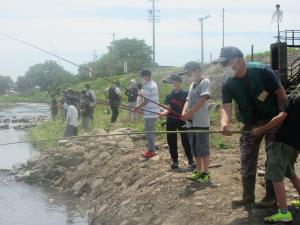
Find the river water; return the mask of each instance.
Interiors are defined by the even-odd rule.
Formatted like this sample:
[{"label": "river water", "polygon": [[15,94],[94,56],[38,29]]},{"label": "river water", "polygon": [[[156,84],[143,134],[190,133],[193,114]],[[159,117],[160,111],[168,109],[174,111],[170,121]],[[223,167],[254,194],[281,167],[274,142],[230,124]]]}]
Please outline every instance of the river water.
[{"label": "river water", "polygon": [[[33,147],[27,143],[14,145],[4,146],[0,146],[0,225],[86,225],[88,224],[85,212],[73,196],[61,193],[53,189],[31,185],[15,181],[14,176],[10,175],[9,171],[14,164],[25,162],[35,152]],[[18,104],[12,108],[4,109],[0,109],[0,119],[8,118],[13,119],[27,117],[35,117],[49,115],[49,106],[41,104]],[[18,130],[12,128],[8,129],[0,129],[0,144],[10,142],[24,140],[26,133],[24,130]]]}]

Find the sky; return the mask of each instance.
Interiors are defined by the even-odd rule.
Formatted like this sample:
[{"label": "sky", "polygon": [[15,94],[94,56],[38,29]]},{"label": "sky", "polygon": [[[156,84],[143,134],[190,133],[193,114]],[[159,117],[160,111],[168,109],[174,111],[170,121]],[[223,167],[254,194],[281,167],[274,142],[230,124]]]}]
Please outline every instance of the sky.
[{"label": "sky", "polygon": [[[107,52],[107,47],[112,40],[112,33],[116,33],[116,39],[129,38],[136,38],[145,40],[148,45],[152,46],[152,25],[147,21],[148,11],[151,7],[151,1],[145,0],[8,0],[10,1],[0,0],[0,32],[17,37],[79,64],[85,63],[93,60],[93,52],[96,51],[99,57]],[[161,20],[157,23],[156,38],[156,60],[160,65],[181,66],[191,60],[201,60],[201,32],[199,18],[208,15],[212,16],[204,21],[204,54],[206,63],[210,61],[210,56],[217,59],[222,45],[222,8],[225,8],[225,46],[232,45],[239,47],[246,54],[250,53],[252,43],[256,52],[268,50],[271,43],[275,41],[276,25],[271,24],[272,15],[275,10],[275,4],[280,4],[284,14],[281,26],[282,30],[289,29],[300,29],[299,9],[300,5],[300,0],[244,0],[240,1],[234,0],[160,0],[156,2]],[[42,63],[47,60],[56,60],[66,69],[74,73],[78,72],[76,67],[59,60],[37,50],[0,36],[0,75],[11,76],[15,81],[18,76],[22,76],[28,71],[29,67],[37,63]]]}]

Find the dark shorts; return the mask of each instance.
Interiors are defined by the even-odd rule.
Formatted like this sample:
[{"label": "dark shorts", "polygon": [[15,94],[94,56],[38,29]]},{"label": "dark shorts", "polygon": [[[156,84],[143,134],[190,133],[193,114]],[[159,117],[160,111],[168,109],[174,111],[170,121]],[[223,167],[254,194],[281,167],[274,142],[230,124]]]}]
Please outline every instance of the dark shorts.
[{"label": "dark shorts", "polygon": [[292,178],[296,176],[294,166],[297,160],[298,154],[296,150],[292,147],[282,143],[276,142],[273,145],[272,149],[268,152],[268,164],[266,170],[266,175],[265,173],[266,178],[272,181],[283,181],[284,177]]},{"label": "dark shorts", "polygon": [[[209,144],[209,133],[189,133],[188,135],[191,148],[192,155],[195,157],[207,157],[210,155]],[[197,128],[194,128],[194,129],[198,129]],[[201,129],[202,128],[198,128],[199,129]],[[207,130],[208,132],[208,129]]]}]

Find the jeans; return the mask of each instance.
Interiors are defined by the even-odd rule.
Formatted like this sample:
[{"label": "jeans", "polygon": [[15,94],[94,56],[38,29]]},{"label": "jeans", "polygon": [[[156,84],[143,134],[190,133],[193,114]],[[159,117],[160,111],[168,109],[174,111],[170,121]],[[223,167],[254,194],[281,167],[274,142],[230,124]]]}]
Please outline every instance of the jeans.
[{"label": "jeans", "polygon": [[[144,122],[145,132],[148,132],[155,131],[156,120],[158,119],[154,118],[144,118]],[[148,145],[147,143],[148,149],[148,151],[150,151],[154,152],[156,150],[155,141],[155,134],[153,133],[150,133],[146,134]]]},{"label": "jeans", "polygon": [[[136,113],[131,110],[128,110],[128,119],[131,121],[136,121]],[[128,102],[128,106],[130,109],[134,109],[137,105],[137,102]]]},{"label": "jeans", "polygon": [[110,102],[111,112],[112,110],[111,123],[117,122],[116,121],[118,117],[118,114],[119,102]]},{"label": "jeans", "polygon": [[87,117],[83,116],[82,119],[82,125],[84,129],[88,129],[90,121],[90,117]]},{"label": "jeans", "polygon": [[[175,133],[173,134],[167,134],[167,140],[171,157],[173,161],[174,162],[178,162],[178,151],[177,138],[177,134]],[[191,162],[193,161],[193,157],[191,153],[191,148],[189,142],[188,135],[185,133],[180,133],[181,138],[181,142],[185,152],[185,154],[189,162]],[[188,130],[182,125],[186,125],[185,124],[177,120],[167,120],[166,127],[167,131],[183,131]]]},{"label": "jeans", "polygon": [[67,125],[64,135],[64,137],[66,137],[77,136],[78,134],[78,128],[71,125]]}]

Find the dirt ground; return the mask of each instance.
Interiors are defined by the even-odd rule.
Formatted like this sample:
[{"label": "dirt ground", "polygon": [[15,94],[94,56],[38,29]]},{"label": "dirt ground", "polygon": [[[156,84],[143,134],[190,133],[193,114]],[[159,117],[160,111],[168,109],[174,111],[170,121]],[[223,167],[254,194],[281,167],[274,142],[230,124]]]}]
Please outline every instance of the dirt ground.
[{"label": "dirt ground", "polygon": [[[226,142],[230,144],[234,148],[225,150],[211,149],[211,166],[210,170],[212,178],[212,183],[206,185],[188,181],[185,177],[190,173],[186,166],[186,160],[183,154],[183,150],[180,148],[180,155],[181,169],[175,170],[170,170],[170,160],[167,148],[161,148],[158,152],[158,156],[148,161],[139,161],[142,167],[149,168],[154,180],[150,181],[146,190],[143,190],[148,193],[143,201],[148,202],[153,206],[152,210],[157,211],[163,211],[164,218],[154,217],[146,223],[149,224],[185,224],[246,225],[255,225],[264,224],[263,219],[266,215],[273,213],[276,209],[263,210],[252,207],[233,208],[231,204],[232,199],[240,196],[242,189],[241,190],[240,165],[238,143],[238,135],[225,138]],[[265,192],[263,175],[264,169],[265,154],[262,147],[260,152],[256,191],[257,200],[263,198]],[[298,196],[291,185],[287,180],[286,184],[288,195],[290,200]],[[300,210],[294,210],[294,221],[292,224],[300,224]],[[161,138],[158,146],[165,146],[165,141]],[[142,147],[145,142],[135,142],[136,146]],[[300,171],[298,166],[296,171]]]},{"label": "dirt ground", "polygon": [[[144,136],[135,136],[131,138],[124,136],[104,138],[90,138],[86,140],[77,140],[64,142],[58,147],[45,152],[38,159],[32,159],[18,174],[21,180],[27,180],[33,182],[42,182],[60,189],[70,191],[84,201],[89,201],[89,225],[143,225],[147,224],[180,225],[190,224],[195,225],[257,225],[264,224],[262,218],[275,210],[264,210],[252,208],[232,208],[231,202],[233,198],[241,196],[241,183],[239,169],[238,135],[224,139],[226,144],[230,144],[231,148],[223,150],[211,149],[211,170],[212,180],[211,184],[202,184],[189,181],[185,177],[191,172],[187,170],[186,161],[180,146],[180,160],[181,168],[175,171],[170,169],[170,158],[164,137],[160,137],[158,141],[159,149],[156,156],[149,160],[145,160],[140,157],[141,150],[145,148]],[[262,150],[259,159],[259,174],[256,187],[257,201],[264,196],[264,183],[263,174],[265,154]],[[287,187],[289,200],[298,196],[289,183]],[[294,224],[300,224],[300,210],[294,210]]]}]

